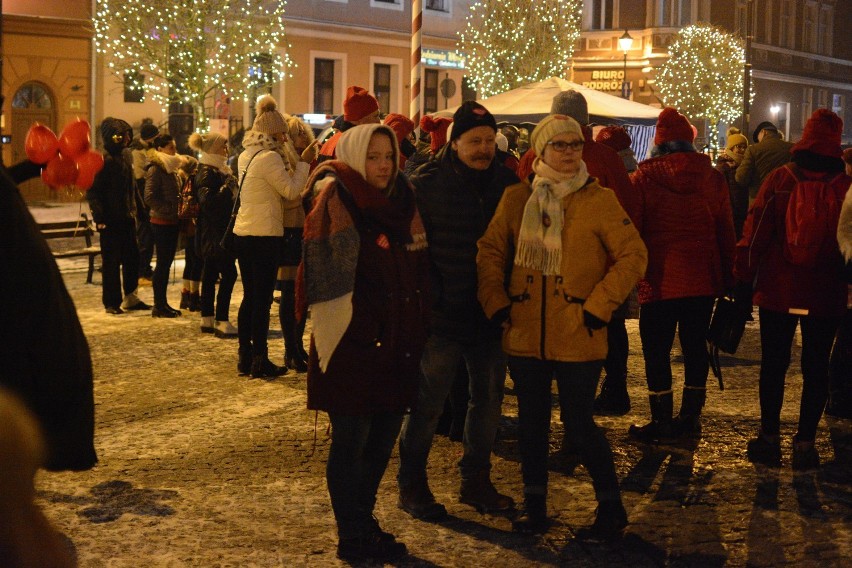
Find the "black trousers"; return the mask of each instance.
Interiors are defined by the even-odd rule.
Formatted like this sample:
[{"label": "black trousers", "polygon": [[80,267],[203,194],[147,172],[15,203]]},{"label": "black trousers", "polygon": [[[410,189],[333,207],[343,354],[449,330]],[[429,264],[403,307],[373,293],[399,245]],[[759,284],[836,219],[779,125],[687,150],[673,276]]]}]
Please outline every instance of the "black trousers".
[{"label": "black trousers", "polygon": [[685,373],[685,385],[704,389],[709,371],[709,362],[706,345],[706,336],[712,314],[715,299],[711,296],[697,296],[651,302],[641,306],[639,327],[643,353],[645,360],[646,378],[649,391],[658,392],[672,390],[671,352],[675,335],[677,331],[683,356]]},{"label": "black trousers", "polygon": [[137,246],[135,228],[132,220],[128,219],[126,223],[118,225],[109,225],[99,233],[102,253],[102,279],[103,283],[102,300],[105,308],[119,308],[124,296],[135,291],[138,285],[139,252]]},{"label": "black trousers", "polygon": [[[215,300],[215,321],[229,321],[229,310],[232,292],[237,278],[237,271],[234,258],[224,253],[213,257],[207,257],[203,262],[201,293],[201,317],[214,316],[214,298]],[[216,293],[216,282],[221,274],[218,295]]]},{"label": "black trousers", "polygon": [[163,225],[151,223],[157,254],[157,259],[153,277],[154,305],[161,308],[167,305],[167,289],[170,271],[175,256],[179,232],[179,225]]},{"label": "black trousers", "polygon": [[238,329],[239,345],[241,350],[251,350],[253,356],[268,355],[268,336],[272,299],[279,263],[280,252],[283,241],[283,237],[243,236],[235,236],[235,246],[243,285],[244,295],[238,314]]},{"label": "black trousers", "polygon": [[793,315],[760,308],[759,313],[761,341],[761,364],[759,386],[762,432],[768,435],[780,434],[780,415],[784,394],[786,373],[790,365],[792,343],[797,325],[801,325],[802,344],[801,363],[803,382],[797,438],[803,441],[813,441],[828,397],[828,374],[831,349],[841,318],[827,318]]}]

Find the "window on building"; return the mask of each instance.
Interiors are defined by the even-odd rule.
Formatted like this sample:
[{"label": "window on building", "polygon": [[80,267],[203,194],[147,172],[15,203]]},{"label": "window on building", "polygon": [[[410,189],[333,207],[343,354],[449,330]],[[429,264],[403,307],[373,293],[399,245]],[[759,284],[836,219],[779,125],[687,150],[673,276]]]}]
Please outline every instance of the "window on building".
[{"label": "window on building", "polygon": [[747,15],[748,5],[746,0],[737,0],[735,7],[735,20],[734,29],[743,39],[747,34],[746,25],[747,27]]},{"label": "window on building", "polygon": [[807,121],[813,112],[813,93],[814,89],[811,87],[803,87],[803,95],[801,109],[802,109],[800,126],[803,129]]},{"label": "window on building", "polygon": [[374,64],[374,77],[373,92],[379,103],[379,109],[382,114],[388,114],[390,110],[391,82],[391,66],[387,64]]},{"label": "window on building", "polygon": [[778,46],[793,49],[795,46],[795,6],[793,0],[781,0],[780,5],[780,9],[778,35]]},{"label": "window on building", "polygon": [[837,114],[845,124],[845,95],[841,94],[832,94],[832,105],[831,110]]},{"label": "window on building", "polygon": [[322,59],[318,58],[314,60],[314,100],[313,111],[317,113],[333,114],[335,61],[330,59]]},{"label": "window on building", "polygon": [[53,101],[50,93],[47,88],[40,84],[35,82],[28,82],[18,89],[13,98],[12,103],[12,107],[16,109],[49,109],[53,107]]},{"label": "window on building", "polygon": [[424,113],[432,113],[438,111],[439,74],[438,70],[430,69],[426,69],[423,93],[424,95]]},{"label": "window on building", "polygon": [[817,26],[817,48],[815,52],[826,55],[832,55],[833,51],[832,47],[833,43],[833,6],[824,5],[820,7]]},{"label": "window on building", "polygon": [[402,0],[370,0],[370,6],[373,7],[387,8],[397,10],[403,10]]},{"label": "window on building", "polygon": [[613,22],[614,0],[592,0],[591,5],[591,22],[590,29],[595,30],[602,30],[613,29]]},{"label": "window on building", "polygon": [[817,23],[819,15],[818,5],[814,2],[807,2],[804,7],[803,13],[802,32],[802,49],[813,53],[817,52],[818,45],[817,36]]},{"label": "window on building", "polygon": [[659,24],[668,27],[681,27],[692,24],[693,0],[660,0],[659,5],[660,9],[659,14]]},{"label": "window on building", "polygon": [[124,88],[124,103],[140,103],[144,102],[144,90],[142,86],[145,80],[145,76],[137,72],[124,73],[124,80],[123,84]]},{"label": "window on building", "polygon": [[475,85],[466,75],[462,79],[462,89],[461,93],[462,97],[462,101],[477,100],[477,94]]},{"label": "window on building", "polygon": [[448,13],[450,12],[450,0],[426,0],[425,5],[425,9],[436,11]]}]

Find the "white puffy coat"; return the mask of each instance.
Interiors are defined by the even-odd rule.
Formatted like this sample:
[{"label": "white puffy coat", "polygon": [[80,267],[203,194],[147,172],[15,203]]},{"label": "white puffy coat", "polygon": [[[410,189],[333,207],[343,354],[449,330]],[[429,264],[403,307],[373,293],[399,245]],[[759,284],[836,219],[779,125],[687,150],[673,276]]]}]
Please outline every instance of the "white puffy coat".
[{"label": "white puffy coat", "polygon": [[[240,198],[240,207],[234,226],[234,234],[240,236],[284,236],[284,200],[292,200],[298,198],[307,181],[310,165],[300,161],[293,172],[280,153],[270,150],[269,136],[249,130],[246,134],[243,144],[245,149],[240,155],[238,161],[239,178],[242,183]],[[249,165],[251,158],[256,155]]]}]

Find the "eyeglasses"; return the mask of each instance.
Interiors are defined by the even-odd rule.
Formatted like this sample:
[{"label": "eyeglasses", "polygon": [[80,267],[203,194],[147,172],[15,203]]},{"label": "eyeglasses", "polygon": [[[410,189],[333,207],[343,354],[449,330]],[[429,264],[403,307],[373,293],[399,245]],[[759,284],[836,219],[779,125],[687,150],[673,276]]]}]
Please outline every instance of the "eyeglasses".
[{"label": "eyeglasses", "polygon": [[557,152],[563,153],[569,149],[569,148],[574,151],[580,151],[584,146],[585,141],[579,140],[574,142],[556,141],[550,141],[546,144],[550,146]]},{"label": "eyeglasses", "polygon": [[732,149],[745,150],[747,149],[747,145],[745,144],[738,144],[734,146],[733,145]]}]

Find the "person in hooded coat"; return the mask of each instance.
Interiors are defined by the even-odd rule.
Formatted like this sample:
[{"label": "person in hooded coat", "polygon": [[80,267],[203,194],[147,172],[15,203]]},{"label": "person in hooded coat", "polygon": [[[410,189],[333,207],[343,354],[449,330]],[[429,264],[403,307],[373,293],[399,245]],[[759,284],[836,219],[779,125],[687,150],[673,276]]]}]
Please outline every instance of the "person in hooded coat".
[{"label": "person in hooded coat", "polygon": [[[640,163],[632,178],[633,185],[639,196],[631,215],[648,249],[649,260],[646,275],[639,283],[640,319],[639,325],[649,394],[651,421],[643,426],[634,425],[629,428],[630,436],[645,442],[656,442],[699,433],[701,411],[705,401],[709,362],[706,346],[706,335],[716,298],[732,287],[735,238],[728,188],[723,175],[714,169],[708,156],[697,152],[693,145],[694,133],[688,120],[672,108],[666,108],[659,115],[651,158]],[[679,337],[684,364],[685,383],[678,418],[673,421],[673,402],[671,352],[676,331]]]},{"label": "person in hooded coat", "polygon": [[[792,148],[792,163],[775,169],[763,182],[747,218],[742,238],[737,245],[735,274],[738,282],[737,297],[744,305],[758,305],[761,340],[761,361],[759,389],[760,407],[760,431],[747,445],[750,461],[776,466],[781,463],[780,418],[785,388],[785,377],[791,361],[791,351],[796,328],[801,325],[802,350],[801,363],[803,381],[797,432],[793,438],[792,469],[802,471],[818,468],[820,462],[814,441],[828,395],[829,360],[833,342],[847,305],[847,286],[843,275],[844,261],[836,238],[824,238],[814,266],[795,263],[790,255],[787,240],[787,209],[793,192],[802,180],[822,181],[825,194],[816,202],[828,208],[831,202],[842,203],[852,180],[845,172],[841,154],[842,119],[828,109],[817,109],[808,120],[801,139]],[[830,227],[830,237],[837,236],[837,227]]]},{"label": "person in hooded coat", "polygon": [[339,536],[337,554],[341,559],[391,561],[406,554],[406,546],[381,529],[373,515],[378,487],[389,461],[405,413],[416,403],[419,378],[419,359],[426,341],[430,302],[428,296],[429,273],[426,234],[411,186],[398,170],[398,144],[395,132],[386,125],[358,125],[344,132],[336,146],[336,160],[323,162],[307,184],[318,197],[304,225],[304,260],[298,281],[299,312],[311,309],[313,325],[308,373],[308,408],[328,412],[333,432],[327,467],[327,483]]}]

